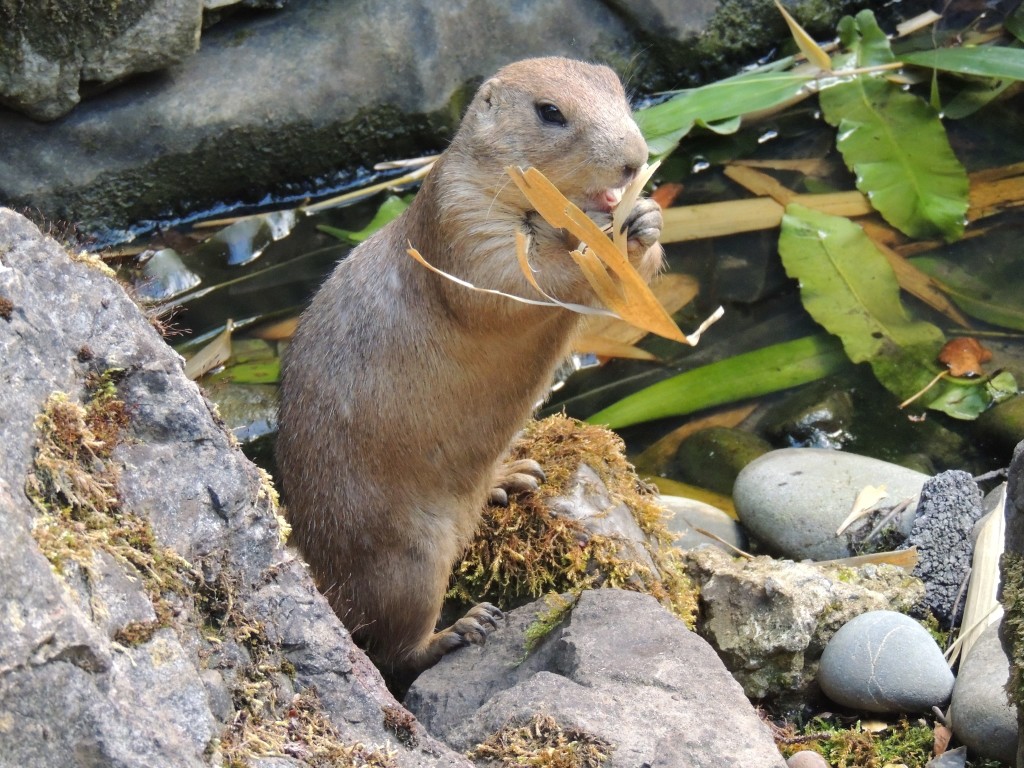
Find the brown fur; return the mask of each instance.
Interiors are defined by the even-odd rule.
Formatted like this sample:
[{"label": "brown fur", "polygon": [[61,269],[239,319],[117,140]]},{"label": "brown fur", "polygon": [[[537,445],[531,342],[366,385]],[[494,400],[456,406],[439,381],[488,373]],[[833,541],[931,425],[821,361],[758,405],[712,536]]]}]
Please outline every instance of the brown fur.
[{"label": "brown fur", "polygon": [[[580,316],[558,308],[535,307],[465,289],[429,272],[404,253],[411,242],[433,265],[481,286],[538,299],[523,277],[514,256],[514,232],[532,234],[531,263],[543,288],[564,302],[593,303],[592,293],[567,251],[575,244],[540,220],[503,170],[508,165],[537,166],[571,199],[604,223],[609,217],[596,201],[605,189],[624,185],[647,158],[647,147],[633,121],[620,81],[610,69],[549,57],[513,63],[481,86],[448,150],[439,158],[407,212],[357,248],[329,277],[302,318],[285,363],[278,454],[295,541],[338,615],[375,661],[386,669],[416,672],[432,665],[448,650],[487,634],[489,617],[474,611],[448,630],[433,633],[453,564],[473,533],[506,448],[549,386],[554,368],[565,356]],[[630,229],[630,256],[648,278],[660,265],[660,214],[649,200],[637,204],[638,232]],[[542,120],[536,103],[556,104],[568,123],[562,127]]]}]

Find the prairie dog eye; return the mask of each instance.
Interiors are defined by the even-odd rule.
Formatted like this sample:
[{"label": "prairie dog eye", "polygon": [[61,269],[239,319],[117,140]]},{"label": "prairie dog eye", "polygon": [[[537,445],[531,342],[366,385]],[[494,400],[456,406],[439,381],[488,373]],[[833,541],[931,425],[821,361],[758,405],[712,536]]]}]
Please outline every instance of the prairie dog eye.
[{"label": "prairie dog eye", "polygon": [[535,108],[538,115],[543,122],[563,127],[567,125],[567,120],[557,106],[548,102],[539,102],[535,104]]}]

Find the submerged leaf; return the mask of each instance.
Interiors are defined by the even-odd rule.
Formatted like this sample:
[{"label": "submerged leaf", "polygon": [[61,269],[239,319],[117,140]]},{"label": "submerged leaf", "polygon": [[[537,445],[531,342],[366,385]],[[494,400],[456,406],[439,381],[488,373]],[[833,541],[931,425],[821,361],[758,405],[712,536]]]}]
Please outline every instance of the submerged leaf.
[{"label": "submerged leaf", "polygon": [[1024,81],[1024,49],[1001,46],[974,46],[970,47],[946,48],[915,52],[902,56],[901,60],[905,63],[966,75]]},{"label": "submerged leaf", "polygon": [[[838,129],[837,145],[846,163],[856,174],[858,187],[889,223],[911,237],[924,238],[939,234],[947,240],[954,240],[962,236],[968,204],[968,177],[950,147],[947,136],[936,111],[923,100],[880,77],[861,75],[823,90],[819,96],[825,119]],[[889,63],[893,58],[887,41],[870,12],[861,12],[855,22],[845,19],[840,34],[856,55],[858,66],[870,66]]]},{"label": "submerged leaf", "polygon": [[587,418],[588,422],[617,428],[662,418],[685,415],[707,408],[762,395],[814,381],[841,369],[847,362],[840,345],[831,337],[819,335],[782,343],[735,356],[688,371],[634,393]]},{"label": "submerged leaf", "polygon": [[1024,273],[1020,270],[1019,257],[1016,253],[998,250],[961,254],[956,261],[936,256],[921,256],[911,259],[912,263],[934,279],[949,295],[959,308],[969,315],[989,323],[1024,332],[1024,303],[1020,300],[1024,292]]},{"label": "submerged leaf", "polygon": [[354,244],[361,243],[381,228],[395,219],[408,208],[409,202],[401,197],[394,195],[390,195],[385,199],[372,219],[362,230],[351,231],[325,225],[318,225],[317,229],[340,240]]},{"label": "submerged leaf", "polygon": [[757,71],[739,75],[698,88],[680,91],[667,101],[634,112],[634,117],[648,143],[652,157],[663,157],[671,153],[680,141],[698,123],[707,126],[714,125],[717,132],[724,133],[738,130],[742,116],[780,107],[810,95],[815,73],[800,73],[765,71]]},{"label": "submerged leaf", "polygon": [[825,214],[795,204],[787,206],[778,248],[787,274],[799,280],[803,305],[816,321],[840,338],[851,361],[869,363],[879,381],[899,398],[907,398],[935,384],[922,401],[929,407],[963,419],[975,418],[991,404],[994,396],[984,382],[966,383],[949,379],[934,381],[939,370],[935,360],[944,340],[941,330],[935,326],[909,317],[899,299],[899,286],[888,262],[858,226],[846,219]]}]

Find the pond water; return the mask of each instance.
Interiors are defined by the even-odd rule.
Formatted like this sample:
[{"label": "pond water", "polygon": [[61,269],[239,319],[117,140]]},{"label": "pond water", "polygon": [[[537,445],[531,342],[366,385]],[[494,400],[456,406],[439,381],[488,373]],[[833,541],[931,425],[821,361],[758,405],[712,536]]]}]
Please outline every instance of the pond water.
[{"label": "pond water", "polygon": [[[287,321],[299,312],[331,269],[353,247],[321,229],[325,226],[357,232],[371,222],[388,193],[383,193],[308,215],[275,206],[230,225],[208,227],[200,223],[168,229],[113,257],[137,284],[139,293],[170,312],[171,342],[188,355],[218,335],[233,320],[235,360],[202,381],[251,454],[266,462],[267,437],[273,434],[278,352],[286,345]],[[691,240],[666,245],[668,271],[696,277],[701,290],[675,317],[684,330],[692,329],[718,305],[725,307],[725,317],[708,331],[695,349],[649,336],[638,345],[658,358],[654,361],[614,360],[598,366],[585,356],[558,383],[542,413],[562,410],[581,419],[642,388],[685,370],[821,331],[802,306],[798,285],[785,274],[778,253],[779,228]],[[739,414],[730,411],[721,423],[761,434],[774,445],[829,445],[934,471],[956,467],[978,473],[1007,465],[1010,449],[975,424],[932,412],[899,410],[897,399],[876,382],[866,365],[847,366],[821,382],[747,401],[754,408]],[[657,181],[683,183],[673,205],[691,205],[751,196],[723,174],[725,163],[801,160],[796,169],[763,169],[790,189],[800,193],[853,189],[853,180],[835,149],[835,131],[821,120],[812,101],[726,136],[703,134],[690,137],[660,170]],[[980,294],[1024,297],[1024,270],[1020,269],[1020,238],[1024,214],[1018,206],[971,226],[969,239],[923,251],[915,258],[960,267],[981,283]],[[1008,165],[1024,158],[1024,97],[1003,99],[974,116],[946,123],[954,149],[969,171]],[[1024,382],[1024,341],[1020,332],[971,318],[972,333],[994,352],[993,368],[1008,369]],[[630,427],[621,431],[633,456],[679,427],[718,412],[704,411]],[[950,320],[904,294],[903,301],[916,317],[929,320],[951,335],[962,332]],[[789,426],[787,408],[811,412],[798,426]],[[643,466],[651,473],[673,475],[672,466]],[[833,395],[842,393],[836,414]],[[268,323],[286,322],[267,332]]]}]

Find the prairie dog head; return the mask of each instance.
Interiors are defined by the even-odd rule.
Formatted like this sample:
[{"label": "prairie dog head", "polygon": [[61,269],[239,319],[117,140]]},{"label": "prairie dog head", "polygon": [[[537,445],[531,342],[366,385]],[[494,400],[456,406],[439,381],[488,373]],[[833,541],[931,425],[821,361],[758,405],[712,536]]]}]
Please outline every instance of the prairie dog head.
[{"label": "prairie dog head", "polygon": [[504,173],[505,166],[537,167],[568,197],[586,210],[610,210],[618,200],[617,195],[649,157],[647,145],[633,119],[622,84],[612,69],[563,58],[551,57],[522,60],[504,67],[478,89],[453,143],[470,156],[482,175],[479,179],[489,193],[521,208],[527,203]]}]

